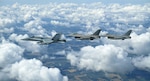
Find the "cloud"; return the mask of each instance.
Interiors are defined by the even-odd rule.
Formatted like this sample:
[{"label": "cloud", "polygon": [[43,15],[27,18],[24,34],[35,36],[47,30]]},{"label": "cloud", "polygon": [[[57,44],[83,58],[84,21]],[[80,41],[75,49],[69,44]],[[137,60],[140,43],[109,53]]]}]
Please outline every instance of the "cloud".
[{"label": "cloud", "polygon": [[150,40],[149,42],[150,38],[150,33],[148,32],[147,32],[139,35],[138,35],[134,33],[132,34],[131,45],[132,49],[133,47],[133,52],[136,54],[144,55],[142,54],[148,55],[150,52],[149,48],[150,50]]},{"label": "cloud", "polygon": [[128,56],[127,58],[128,53],[123,50],[122,48],[114,46],[115,45],[101,45],[94,47],[90,46],[86,46],[82,48],[81,49],[79,52],[72,52],[67,55],[67,59],[70,60],[71,64],[71,65],[76,66],[81,69],[85,69],[84,68],[88,70],[99,71],[113,72],[124,73],[128,72],[132,70],[133,70],[133,65],[131,64],[131,60]]},{"label": "cloud", "polygon": [[61,71],[57,68],[48,68],[44,66],[43,65],[41,61],[36,59],[24,59],[23,55],[24,51],[25,50],[21,47],[13,43],[8,42],[3,40],[3,41],[0,45],[0,52],[1,50],[0,57],[0,79],[3,80],[8,81],[12,80],[27,81],[68,81],[68,77],[67,76],[63,76],[60,72]]},{"label": "cloud", "polygon": [[17,61],[21,60],[22,59],[22,55],[24,51],[24,49],[12,43],[6,42],[2,42],[4,43],[0,44],[0,52],[1,50],[0,55],[0,67],[2,67],[2,68],[7,66],[7,65],[15,63]]},{"label": "cloud", "polygon": [[21,60],[22,61],[16,63],[12,65],[10,73],[10,77],[13,78],[15,78],[20,81],[68,81],[68,78],[65,76],[61,75],[60,70],[57,68],[48,68],[42,65],[41,61],[34,59],[32,59],[28,60],[25,59]]},{"label": "cloud", "polygon": [[[46,30],[40,25],[43,23],[45,22],[43,22],[39,19],[34,19],[36,20],[32,20],[27,23],[24,25],[24,29],[28,31],[28,32],[33,34],[36,35],[45,35],[46,34]],[[38,32],[37,33],[37,31],[38,31]]]},{"label": "cloud", "polygon": [[56,53],[58,55],[65,55],[67,53],[65,52],[67,51],[63,50]]},{"label": "cloud", "polygon": [[150,58],[150,54],[147,56],[141,56],[134,58],[133,57],[133,62],[134,66],[138,67],[137,68],[145,70],[150,72],[150,61],[149,63]]},{"label": "cloud", "polygon": [[13,43],[11,43],[3,39],[2,42],[1,44],[0,42],[0,52],[1,50],[0,55],[0,80],[6,81],[10,81],[11,80],[7,77],[9,77],[8,73],[9,75],[8,71],[3,70],[6,69],[6,68],[12,66],[10,65],[18,61],[19,61],[24,57],[22,57],[24,50],[24,49],[17,45]]},{"label": "cloud", "polygon": [[53,20],[49,22],[51,23],[51,24],[55,26],[62,26],[69,27],[71,25],[67,22],[62,22]]},{"label": "cloud", "polygon": [[10,33],[14,32],[14,28],[10,27],[12,28],[2,28],[0,29],[0,33]]},{"label": "cloud", "polygon": [[[92,31],[96,28],[100,28],[108,30],[111,30],[112,27],[119,30],[123,29],[126,30],[128,26],[129,27],[131,28],[133,27],[140,24],[143,25],[149,21],[149,4],[141,5],[129,5],[111,4],[107,5],[100,3],[83,4],[63,3],[60,4],[52,3],[44,5],[21,5],[17,3],[17,4],[7,6],[3,6],[1,9],[1,15],[3,19],[1,20],[0,25],[3,27],[8,27],[8,23],[15,27],[16,25],[17,24],[27,31],[31,33],[32,34],[45,34],[46,31],[44,26],[50,25],[49,26],[49,27],[55,25],[59,27],[59,26],[66,27],[73,27],[84,28],[85,30]],[[115,26],[119,25],[122,27],[117,27]]]},{"label": "cloud", "polygon": [[[0,24],[2,27],[7,26],[13,25],[11,24],[16,22],[14,20],[9,18],[10,17],[5,16],[7,17],[0,20]],[[5,14],[3,13],[2,13],[3,15]],[[2,15],[2,17],[3,17],[3,16]]]}]

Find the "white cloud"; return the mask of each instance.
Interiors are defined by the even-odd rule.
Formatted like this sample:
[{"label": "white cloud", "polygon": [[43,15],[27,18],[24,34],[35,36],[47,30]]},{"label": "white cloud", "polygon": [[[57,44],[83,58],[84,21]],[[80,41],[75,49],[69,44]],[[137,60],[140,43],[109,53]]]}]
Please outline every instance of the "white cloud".
[{"label": "white cloud", "polygon": [[32,59],[24,59],[23,55],[24,49],[21,47],[13,43],[8,42],[3,40],[3,41],[0,45],[0,52],[1,50],[0,55],[0,79],[3,80],[8,81],[12,80],[27,81],[68,81],[68,77],[67,76],[63,76],[60,72],[61,71],[57,68],[48,68],[45,66],[43,66],[41,61],[40,60]]},{"label": "white cloud", "polygon": [[[43,22],[39,19],[35,19],[35,20],[30,21],[24,25],[24,29],[28,31],[30,33],[36,35],[45,35],[46,34],[46,30],[40,25],[43,23],[45,22]],[[38,31],[38,32],[37,33],[37,31]]]},{"label": "white cloud", "polygon": [[0,55],[0,67],[5,67],[10,64],[15,63],[17,61],[21,60],[22,59],[22,55],[24,51],[24,49],[12,43],[7,42],[3,42],[5,43],[0,44],[0,52],[1,50]]},{"label": "white cloud", "polygon": [[40,58],[41,60],[51,58],[49,56],[45,54],[46,55],[41,56]]},{"label": "white cloud", "polygon": [[133,48],[133,52],[136,54],[144,55],[142,54],[148,55],[150,52],[149,48],[150,50],[150,33],[148,32],[138,35],[134,33],[132,34],[132,38],[130,42],[131,42],[131,47]]},{"label": "white cloud", "polygon": [[12,28],[2,28],[0,29],[0,33],[10,33],[14,32],[14,28],[10,27]]},{"label": "white cloud", "polygon": [[[0,20],[0,24],[2,27],[7,26],[8,26],[16,21],[13,21],[15,20],[8,18],[10,17],[5,16],[7,17]],[[5,14],[6,14],[6,13],[5,12]]]},{"label": "white cloud", "polygon": [[113,19],[110,21],[117,22],[118,22],[130,24],[135,24],[144,23],[144,21],[148,18],[148,14],[150,9],[148,6],[149,6],[149,4],[145,5],[126,5],[112,4],[113,5],[108,5],[108,7],[105,7],[107,8],[105,9],[110,11],[106,14],[108,18]]},{"label": "white cloud", "polygon": [[65,76],[61,75],[60,70],[57,68],[48,68],[42,65],[42,64],[39,60],[33,59],[28,60],[24,59],[22,60],[21,61],[16,63],[12,65],[10,73],[10,77],[13,78],[15,78],[20,81],[68,81],[68,78]]},{"label": "white cloud", "polygon": [[52,37],[53,37],[58,33],[54,30],[52,30],[51,35],[52,33]]},{"label": "white cloud", "polygon": [[67,22],[59,22],[61,21],[52,20],[50,23],[55,26],[62,26],[69,27],[71,25]]},{"label": "white cloud", "polygon": [[134,58],[133,57],[133,62],[134,66],[138,67],[137,68],[145,70],[150,72],[150,60],[149,62],[150,58],[150,54],[147,56],[142,56]]},{"label": "white cloud", "polygon": [[127,52],[125,52],[122,48],[114,46],[114,45],[101,45],[94,47],[90,46],[86,46],[82,48],[81,49],[79,52],[72,52],[67,55],[67,59],[69,59],[72,65],[76,66],[81,69],[85,68],[85,69],[89,70],[100,71],[100,70],[108,72],[112,72],[125,73],[132,70],[133,69],[133,65],[131,63],[131,59],[128,57],[126,56],[128,55]]},{"label": "white cloud", "polygon": [[57,55],[65,55],[67,53],[65,52],[67,51],[64,50],[56,52]]},{"label": "white cloud", "polygon": [[150,27],[149,28],[148,26],[147,31],[150,32]]},{"label": "white cloud", "polygon": [[123,25],[125,28],[118,28],[121,29],[126,29],[126,25],[132,27],[128,24],[144,24],[146,20],[147,22],[149,19],[149,15],[150,11],[149,4],[141,5],[128,5],[112,4],[106,5],[101,3],[83,4],[62,3],[61,4],[51,3],[50,4],[44,5],[25,5],[15,4],[11,6],[4,6],[0,9],[2,10],[0,14],[0,15],[3,19],[1,20],[0,25],[4,27],[8,27],[8,23],[12,24],[10,25],[19,24],[17,23],[22,24],[27,31],[33,34],[45,34],[46,31],[43,26],[45,24],[49,24],[58,26],[69,27],[81,27],[87,29],[89,30],[87,31],[93,30],[100,27],[105,29],[105,28],[112,27],[112,24],[107,24],[107,27],[106,26],[102,24],[111,23],[113,22],[114,24],[115,25],[119,23],[123,23]]}]

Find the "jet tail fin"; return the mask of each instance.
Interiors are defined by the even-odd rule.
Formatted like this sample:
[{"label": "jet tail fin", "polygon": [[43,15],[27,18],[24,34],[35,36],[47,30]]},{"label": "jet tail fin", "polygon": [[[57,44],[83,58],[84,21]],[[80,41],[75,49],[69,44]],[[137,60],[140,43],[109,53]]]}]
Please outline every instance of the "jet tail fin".
[{"label": "jet tail fin", "polygon": [[51,39],[54,41],[56,41],[60,39],[61,38],[61,34],[57,34]]},{"label": "jet tail fin", "polygon": [[101,30],[102,29],[98,29],[95,33],[92,34],[95,35],[99,35],[99,34]]},{"label": "jet tail fin", "polygon": [[132,30],[127,31],[124,35],[126,36],[129,36],[131,34]]}]

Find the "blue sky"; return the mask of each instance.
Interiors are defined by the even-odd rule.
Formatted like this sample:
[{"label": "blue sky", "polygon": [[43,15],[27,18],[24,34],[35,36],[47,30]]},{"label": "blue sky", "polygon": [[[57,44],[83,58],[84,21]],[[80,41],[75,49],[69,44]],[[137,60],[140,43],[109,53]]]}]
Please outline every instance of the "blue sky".
[{"label": "blue sky", "polygon": [[11,5],[17,2],[17,3],[26,4],[44,4],[53,2],[58,3],[80,3],[78,4],[83,3],[88,3],[101,2],[105,4],[115,3],[124,4],[141,4],[150,3],[150,1],[148,0],[108,0],[110,1],[106,0],[0,0],[0,5],[9,5],[7,4]]}]

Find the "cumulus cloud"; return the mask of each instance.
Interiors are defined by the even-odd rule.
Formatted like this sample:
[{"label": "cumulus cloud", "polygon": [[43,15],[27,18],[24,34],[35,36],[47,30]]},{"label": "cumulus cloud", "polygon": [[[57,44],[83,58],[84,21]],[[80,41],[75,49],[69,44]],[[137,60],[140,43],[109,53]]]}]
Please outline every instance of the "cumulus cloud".
[{"label": "cumulus cloud", "polygon": [[17,61],[21,60],[22,59],[22,55],[24,51],[24,49],[12,43],[6,42],[2,42],[4,43],[0,44],[0,52],[1,50],[0,55],[0,67],[2,67],[2,68],[7,66],[8,65],[16,62]]},{"label": "cumulus cloud", "polygon": [[42,63],[38,60],[34,59],[26,60],[25,59],[21,60],[21,61],[14,64],[12,64],[12,66],[10,70],[11,70],[10,72],[10,76],[11,78],[15,78],[20,81],[68,81],[68,78],[65,76],[61,75],[60,70],[57,68],[48,68],[42,65]]},{"label": "cumulus cloud", "polygon": [[[100,3],[84,4],[63,3],[61,4],[49,3],[51,4],[43,5],[25,5],[15,4],[11,6],[7,6],[1,7],[2,13],[0,13],[0,14],[2,17],[3,18],[1,23],[0,24],[4,27],[8,27],[8,23],[9,23],[14,26],[14,24],[18,24],[18,23],[27,31],[33,34],[44,34],[45,30],[46,31],[43,26],[48,25],[54,26],[71,27],[82,27],[88,30],[89,32],[91,29],[93,30],[100,27],[105,29],[107,27],[114,27],[121,30],[122,29],[126,29],[126,27],[132,26],[139,24],[145,24],[149,19],[149,15],[150,11],[149,4],[141,5],[127,5],[113,4],[107,5]],[[122,27],[115,27],[119,24]],[[40,32],[35,32],[38,31]]]},{"label": "cumulus cloud", "polygon": [[56,26],[62,26],[69,27],[71,25],[67,22],[63,22],[52,20],[54,21],[49,22],[53,25]]},{"label": "cumulus cloud", "polygon": [[14,32],[14,28],[10,27],[12,28],[2,28],[0,29],[0,33],[10,33]]},{"label": "cumulus cloud", "polygon": [[133,52],[136,54],[144,55],[142,54],[148,55],[150,52],[149,48],[150,50],[150,40],[149,42],[150,38],[150,33],[148,32],[147,32],[139,35],[138,35],[134,33],[132,34],[131,45],[132,49],[133,47]]},{"label": "cumulus cloud", "polygon": [[[36,35],[45,35],[46,34],[46,30],[39,24],[45,23],[43,22],[39,19],[34,19],[36,20],[32,20],[27,23],[24,25],[24,29],[28,31],[30,33]],[[37,33],[37,31],[38,31],[38,32]]]},{"label": "cumulus cloud", "polygon": [[81,49],[79,52],[72,52],[67,55],[67,59],[69,59],[72,65],[79,67],[81,69],[85,68],[85,69],[89,70],[100,71],[112,72],[125,73],[132,70],[133,69],[133,65],[131,64],[131,60],[128,56],[127,58],[128,53],[123,50],[122,48],[114,46],[115,45],[101,45],[94,47],[90,46],[86,46],[82,48]]},{"label": "cumulus cloud", "polygon": [[1,50],[0,57],[0,69],[1,67],[0,71],[1,71],[0,75],[0,79],[3,80],[8,81],[12,80],[27,81],[68,81],[68,80],[67,76],[63,76],[60,72],[61,71],[57,68],[48,68],[42,65],[42,62],[40,60],[32,59],[24,59],[23,55],[24,49],[21,47],[13,43],[7,42],[9,41],[5,41],[0,44],[0,52]]},{"label": "cumulus cloud", "polygon": [[143,56],[137,57],[133,59],[133,63],[137,68],[145,70],[150,72],[150,61],[149,63],[150,58],[150,54],[147,56]]},{"label": "cumulus cloud", "polygon": [[24,50],[24,49],[17,45],[13,43],[11,43],[3,39],[2,42],[1,44],[0,42],[0,52],[1,50],[0,55],[0,69],[1,67],[0,72],[0,79],[4,81],[10,81],[9,77],[8,79],[9,75],[8,77],[8,71],[4,71],[4,69],[7,69],[5,68],[12,66],[10,65],[18,61],[19,61],[24,57],[22,57]]}]

